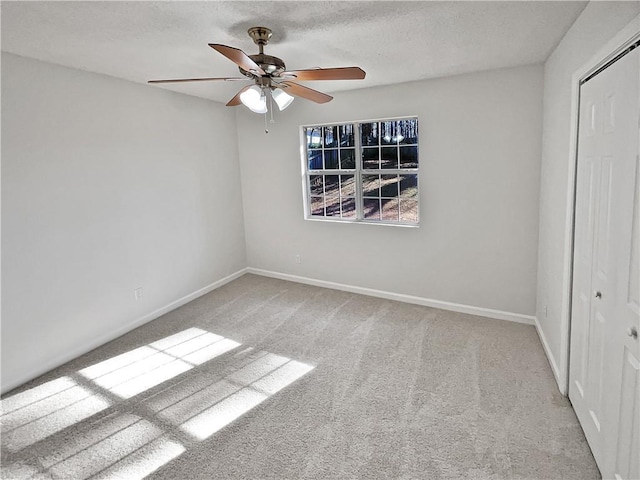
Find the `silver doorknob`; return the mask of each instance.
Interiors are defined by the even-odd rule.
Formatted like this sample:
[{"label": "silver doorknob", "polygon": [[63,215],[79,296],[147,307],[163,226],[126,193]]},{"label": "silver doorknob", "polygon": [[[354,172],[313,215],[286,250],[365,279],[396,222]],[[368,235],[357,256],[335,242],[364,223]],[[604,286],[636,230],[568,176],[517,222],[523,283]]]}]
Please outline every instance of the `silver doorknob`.
[{"label": "silver doorknob", "polygon": [[602,298],[602,293],[600,291],[596,291],[595,294],[595,298],[599,298],[598,299]]},{"label": "silver doorknob", "polygon": [[635,327],[631,327],[627,329],[627,335],[635,339],[639,338],[638,337],[638,332],[636,328]]}]

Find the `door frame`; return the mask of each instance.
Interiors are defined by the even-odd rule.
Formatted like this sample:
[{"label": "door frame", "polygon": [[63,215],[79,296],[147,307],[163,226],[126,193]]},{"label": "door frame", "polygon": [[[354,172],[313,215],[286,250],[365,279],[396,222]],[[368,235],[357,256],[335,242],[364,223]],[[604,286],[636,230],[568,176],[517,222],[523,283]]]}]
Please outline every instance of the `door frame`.
[{"label": "door frame", "polygon": [[573,275],[574,233],[578,148],[580,89],[580,82],[603,66],[621,52],[640,39],[640,15],[638,15],[603,47],[577,70],[572,74],[571,87],[571,112],[569,169],[567,191],[567,206],[565,220],[565,233],[562,300],[561,321],[561,330],[558,386],[563,395],[568,396],[569,388],[570,362],[571,318]]}]

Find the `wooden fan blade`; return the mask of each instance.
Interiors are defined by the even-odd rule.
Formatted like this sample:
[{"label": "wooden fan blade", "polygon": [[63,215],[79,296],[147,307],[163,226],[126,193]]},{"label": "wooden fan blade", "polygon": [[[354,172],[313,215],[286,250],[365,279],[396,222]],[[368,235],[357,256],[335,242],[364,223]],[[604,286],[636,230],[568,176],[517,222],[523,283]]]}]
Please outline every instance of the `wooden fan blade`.
[{"label": "wooden fan blade", "polygon": [[266,73],[247,55],[241,50],[233,47],[219,44],[209,44],[209,46],[217,51],[235,63],[240,67],[245,70],[256,75],[266,75]]},{"label": "wooden fan blade", "polygon": [[366,72],[358,67],[341,67],[339,68],[329,68],[313,69],[295,70],[283,72],[280,77],[293,76],[298,80],[359,80],[365,78]]},{"label": "wooden fan blade", "polygon": [[248,78],[232,77],[207,77],[205,78],[199,78],[177,79],[155,80],[150,80],[147,82],[151,84],[160,83],[170,83],[191,82],[214,81],[230,81],[249,80]]},{"label": "wooden fan blade", "polygon": [[280,86],[286,86],[285,91],[291,95],[301,97],[312,101],[320,104],[330,102],[333,98],[333,97],[323,93],[290,81],[286,81],[278,84]]},{"label": "wooden fan blade", "polygon": [[236,106],[241,104],[240,95],[249,88],[252,86],[248,85],[241,89],[226,105],[227,106]]}]

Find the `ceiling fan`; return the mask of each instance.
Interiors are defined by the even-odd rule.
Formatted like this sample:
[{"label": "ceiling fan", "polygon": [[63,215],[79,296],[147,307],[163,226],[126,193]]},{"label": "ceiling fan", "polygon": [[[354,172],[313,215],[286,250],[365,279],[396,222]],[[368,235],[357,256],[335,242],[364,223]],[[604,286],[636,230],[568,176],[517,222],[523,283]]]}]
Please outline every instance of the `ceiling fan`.
[{"label": "ceiling fan", "polygon": [[264,54],[264,46],[268,44],[272,31],[265,27],[253,27],[248,30],[248,34],[259,47],[259,53],[254,55],[247,55],[240,49],[220,44],[210,44],[208,45],[238,65],[240,73],[246,77],[217,77],[156,80],[149,80],[149,84],[212,81],[226,81],[253,80],[255,84],[246,86],[239,91],[226,105],[231,106],[243,104],[256,113],[264,113],[268,112],[267,103],[267,97],[278,105],[279,110],[283,110],[293,101],[293,97],[300,97],[318,103],[327,103],[334,97],[294,82],[293,80],[357,80],[365,78],[366,73],[360,67],[318,68],[287,71],[283,60],[274,56]]}]

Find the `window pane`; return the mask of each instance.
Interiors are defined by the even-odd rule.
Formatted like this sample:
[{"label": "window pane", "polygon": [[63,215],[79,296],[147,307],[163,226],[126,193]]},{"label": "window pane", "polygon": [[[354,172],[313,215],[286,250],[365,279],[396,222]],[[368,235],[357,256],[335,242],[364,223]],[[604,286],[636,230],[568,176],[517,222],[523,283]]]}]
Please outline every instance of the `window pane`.
[{"label": "window pane", "polygon": [[318,216],[324,216],[324,197],[311,197],[311,205],[310,207],[311,215]]},{"label": "window pane", "polygon": [[309,149],[316,148],[321,148],[322,144],[322,135],[320,127],[312,127],[307,129],[307,146]]},{"label": "window pane", "polygon": [[310,194],[313,195],[322,195],[323,193],[323,176],[321,175],[311,175],[310,178]]},{"label": "window pane", "polygon": [[325,175],[325,195],[339,196],[339,175]]},{"label": "window pane", "polygon": [[415,197],[417,194],[417,175],[402,175],[400,181],[400,195],[404,197]]},{"label": "window pane", "polygon": [[326,216],[340,216],[340,200],[338,196],[327,196],[325,198]]},{"label": "window pane", "polygon": [[355,177],[352,175],[340,175],[341,181],[341,194],[343,197],[348,196],[355,196]]},{"label": "window pane", "polygon": [[343,125],[339,126],[340,142],[340,147],[351,147],[355,145],[354,134],[354,124]]},{"label": "window pane", "polygon": [[399,192],[399,180],[397,175],[381,175],[381,197],[397,197]]},{"label": "window pane", "polygon": [[418,124],[417,119],[410,119],[408,120],[404,120],[398,121],[398,128],[397,135],[398,143],[403,144],[418,144]]},{"label": "window pane", "polygon": [[379,145],[379,135],[378,131],[379,125],[377,121],[372,123],[365,123],[361,124],[361,142],[362,146],[372,146]]},{"label": "window pane", "polygon": [[355,169],[355,149],[340,149],[340,155],[341,169]]},{"label": "window pane", "polygon": [[364,218],[368,220],[380,220],[380,215],[379,198],[365,198],[363,201],[363,208]]},{"label": "window pane", "polygon": [[397,147],[382,147],[381,152],[382,150],[381,163],[381,168],[386,169],[384,168],[398,169],[398,154]]},{"label": "window pane", "polygon": [[399,221],[399,201],[396,197],[395,199],[382,199],[382,220],[389,221]]},{"label": "window pane", "polygon": [[342,198],[342,218],[355,218],[356,214],[356,209],[355,198]]},{"label": "window pane", "polygon": [[418,148],[414,146],[403,146],[399,148],[400,152],[400,168],[418,168]]},{"label": "window pane", "polygon": [[396,125],[397,122],[389,121],[380,122],[380,131],[381,141],[382,145],[389,145],[398,143],[395,135]]},{"label": "window pane", "polygon": [[418,217],[418,202],[415,200],[410,200],[400,199],[400,221],[402,222],[417,223]]},{"label": "window pane", "polygon": [[366,197],[380,197],[379,190],[380,184],[378,175],[363,175],[362,178],[363,195]]},{"label": "window pane", "polygon": [[338,154],[337,150],[324,150],[325,169],[338,169]]},{"label": "window pane", "polygon": [[308,150],[308,160],[309,170],[319,170],[323,168],[322,159],[322,150]]},{"label": "window pane", "polygon": [[362,155],[363,162],[362,163],[362,169],[379,169],[379,148],[363,148]]},{"label": "window pane", "polygon": [[328,127],[324,127],[324,144],[326,148],[337,147],[338,145],[337,126],[330,126]]}]

